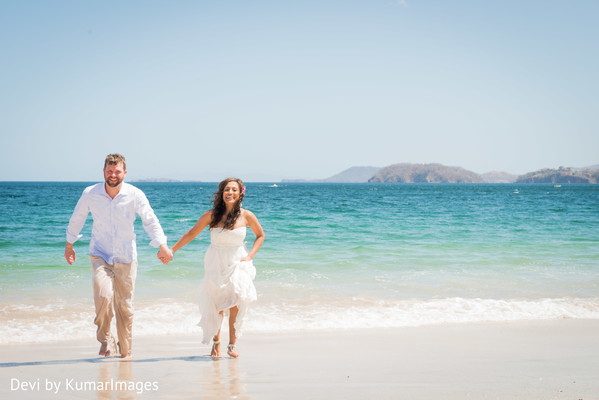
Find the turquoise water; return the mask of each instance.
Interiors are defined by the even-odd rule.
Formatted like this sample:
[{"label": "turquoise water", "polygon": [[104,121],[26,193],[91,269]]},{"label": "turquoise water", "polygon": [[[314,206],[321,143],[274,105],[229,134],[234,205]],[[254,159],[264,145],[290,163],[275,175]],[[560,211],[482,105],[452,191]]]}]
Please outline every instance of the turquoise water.
[{"label": "turquoise water", "polygon": [[[247,331],[263,331],[364,328],[434,324],[566,318],[599,318],[599,185],[553,185],[321,184],[272,184],[249,183],[244,205],[258,216],[268,238],[255,259],[259,299],[248,313]],[[66,225],[82,190],[91,183],[29,183],[0,182],[0,248],[3,255],[0,265],[0,342],[44,341],[67,337],[93,337],[93,306],[87,249],[91,230],[91,216],[82,232],[84,236],[76,245],[78,261],[70,267],[63,258]],[[163,266],[155,257],[156,250],[149,246],[149,239],[138,220],[136,228],[139,258],[139,268],[136,292],[136,335],[198,332],[197,287],[203,276],[202,261],[209,239],[207,230],[180,252],[169,266]],[[133,183],[146,193],[172,245],[210,206],[216,183]],[[248,229],[248,246],[255,239]]]}]

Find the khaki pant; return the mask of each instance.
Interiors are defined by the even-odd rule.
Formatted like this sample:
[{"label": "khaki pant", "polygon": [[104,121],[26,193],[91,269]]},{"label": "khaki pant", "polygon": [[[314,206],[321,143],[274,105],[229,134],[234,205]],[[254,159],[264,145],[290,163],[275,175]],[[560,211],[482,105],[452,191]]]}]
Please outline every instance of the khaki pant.
[{"label": "khaki pant", "polygon": [[90,256],[94,291],[94,299],[96,314],[94,322],[97,326],[97,340],[102,343],[109,343],[111,339],[110,325],[113,315],[116,316],[117,333],[121,355],[125,356],[130,354],[132,345],[132,326],[134,310],[133,302],[137,265],[136,259],[130,263],[115,263],[111,265],[99,257]]}]

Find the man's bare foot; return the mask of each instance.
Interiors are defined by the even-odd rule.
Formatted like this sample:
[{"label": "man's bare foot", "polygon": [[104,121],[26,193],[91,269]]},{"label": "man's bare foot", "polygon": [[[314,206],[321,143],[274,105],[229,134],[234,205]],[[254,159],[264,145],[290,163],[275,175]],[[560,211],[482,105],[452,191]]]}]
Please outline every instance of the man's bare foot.
[{"label": "man's bare foot", "polygon": [[105,343],[102,343],[99,351],[99,355],[102,356],[108,357],[112,354],[111,353],[108,342],[103,342]]},{"label": "man's bare foot", "polygon": [[213,340],[213,344],[211,352],[211,357],[220,357],[220,340]]},{"label": "man's bare foot", "polygon": [[129,353],[125,355],[121,355],[121,359],[125,361],[130,360],[132,359],[132,355],[130,351]]},{"label": "man's bare foot", "polygon": [[238,356],[240,355],[236,352],[235,348],[235,344],[233,343],[231,344],[229,344],[227,350],[228,355],[234,358],[240,357]]}]

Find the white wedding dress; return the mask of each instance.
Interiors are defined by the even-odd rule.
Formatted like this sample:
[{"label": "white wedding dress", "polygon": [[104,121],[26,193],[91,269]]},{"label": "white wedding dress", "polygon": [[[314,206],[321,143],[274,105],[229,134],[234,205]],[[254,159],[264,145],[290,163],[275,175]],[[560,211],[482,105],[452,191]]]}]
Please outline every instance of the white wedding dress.
[{"label": "white wedding dress", "polygon": [[256,274],[256,270],[252,261],[243,262],[239,261],[248,254],[244,241],[246,233],[246,226],[231,230],[220,228],[210,228],[211,244],[205,254],[204,263],[205,275],[200,287],[200,306],[201,320],[199,324],[203,331],[202,343],[208,344],[221,328],[222,319],[218,312],[224,311],[224,316],[228,315],[228,309],[237,306],[239,310],[235,324],[236,337],[241,337],[243,320],[247,311],[249,304],[257,299],[256,289],[253,283]]}]

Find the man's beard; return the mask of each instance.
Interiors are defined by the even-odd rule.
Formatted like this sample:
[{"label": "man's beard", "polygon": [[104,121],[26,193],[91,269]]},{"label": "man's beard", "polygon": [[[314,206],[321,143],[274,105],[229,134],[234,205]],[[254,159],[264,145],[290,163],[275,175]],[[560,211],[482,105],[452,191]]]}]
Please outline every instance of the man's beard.
[{"label": "man's beard", "polygon": [[110,180],[110,178],[107,178],[105,181],[108,186],[113,188],[119,186],[122,182],[122,178],[120,181],[117,177],[116,182],[111,183]]}]

